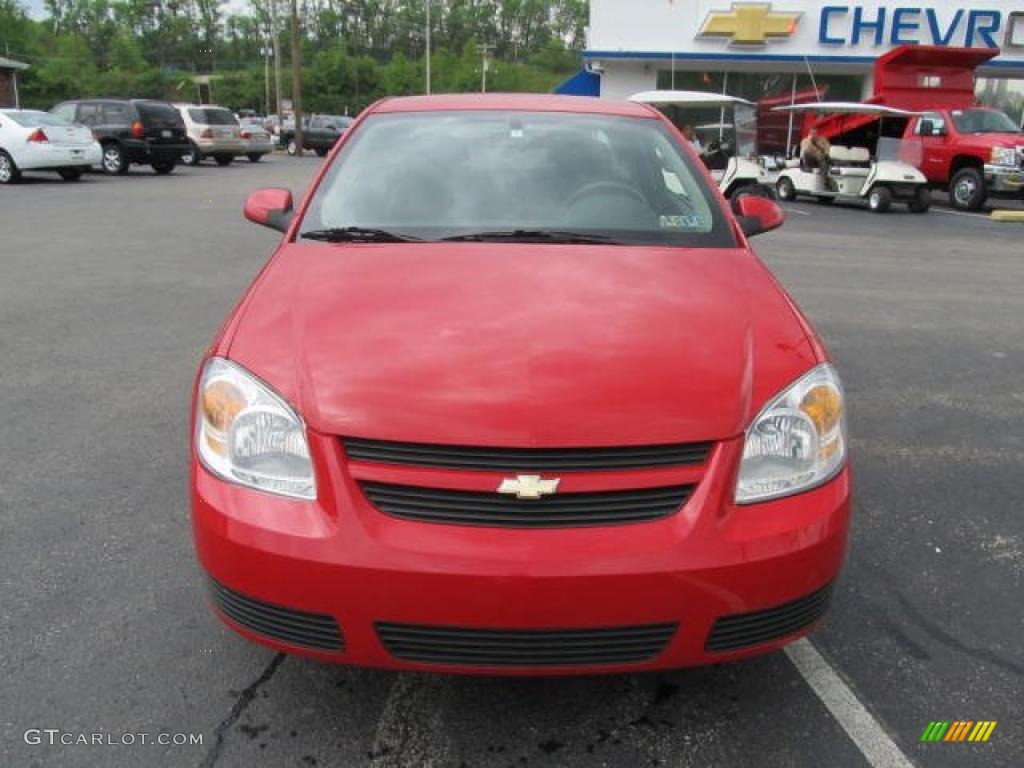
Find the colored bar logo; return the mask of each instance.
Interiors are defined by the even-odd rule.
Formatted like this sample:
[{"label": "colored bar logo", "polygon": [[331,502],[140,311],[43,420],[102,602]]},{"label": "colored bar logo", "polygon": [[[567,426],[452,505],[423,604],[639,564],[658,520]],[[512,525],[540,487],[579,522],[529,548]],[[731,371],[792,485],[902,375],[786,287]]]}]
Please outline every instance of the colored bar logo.
[{"label": "colored bar logo", "polygon": [[973,742],[983,742],[988,740],[998,722],[996,721],[931,721],[921,736],[921,742],[935,742],[939,741],[954,742],[968,741]]}]

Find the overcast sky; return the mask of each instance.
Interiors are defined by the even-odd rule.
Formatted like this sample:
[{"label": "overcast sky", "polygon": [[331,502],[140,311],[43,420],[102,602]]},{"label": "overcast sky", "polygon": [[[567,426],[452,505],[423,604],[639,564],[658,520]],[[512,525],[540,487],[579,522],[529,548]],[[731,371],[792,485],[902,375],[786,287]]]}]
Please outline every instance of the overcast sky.
[{"label": "overcast sky", "polygon": [[43,0],[21,0],[21,3],[27,8],[29,13],[32,17],[37,19],[41,18],[45,15],[44,10]]}]

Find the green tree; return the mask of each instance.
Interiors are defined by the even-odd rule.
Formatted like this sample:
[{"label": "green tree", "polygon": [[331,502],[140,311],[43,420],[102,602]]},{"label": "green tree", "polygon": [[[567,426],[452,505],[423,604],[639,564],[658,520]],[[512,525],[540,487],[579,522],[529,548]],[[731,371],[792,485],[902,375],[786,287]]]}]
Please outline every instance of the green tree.
[{"label": "green tree", "polygon": [[62,99],[94,95],[98,80],[98,74],[92,51],[86,38],[78,33],[68,33],[57,37],[51,52],[35,64],[24,79],[26,86],[30,89],[25,101],[33,106],[48,107]]},{"label": "green tree", "polygon": [[[265,101],[262,50],[270,36],[273,7],[279,6],[277,31],[282,42],[289,37],[289,21],[281,0],[252,0],[249,13],[226,13],[226,0],[44,0],[49,17],[41,22],[30,19],[18,0],[0,0],[0,49],[32,65],[19,79],[24,103],[45,108],[69,97],[110,94],[195,99],[192,74],[214,72],[214,99],[227,106],[257,108]],[[493,45],[494,57],[489,75],[489,90],[548,90],[576,69],[587,18],[587,0],[431,0],[433,90],[438,91],[479,91],[481,62],[476,43]],[[421,92],[424,86],[426,0],[303,0],[304,95],[309,111],[355,113],[383,95],[403,95]],[[289,68],[288,45],[281,45],[282,67]],[[289,97],[290,77],[284,76],[282,96]]]}]

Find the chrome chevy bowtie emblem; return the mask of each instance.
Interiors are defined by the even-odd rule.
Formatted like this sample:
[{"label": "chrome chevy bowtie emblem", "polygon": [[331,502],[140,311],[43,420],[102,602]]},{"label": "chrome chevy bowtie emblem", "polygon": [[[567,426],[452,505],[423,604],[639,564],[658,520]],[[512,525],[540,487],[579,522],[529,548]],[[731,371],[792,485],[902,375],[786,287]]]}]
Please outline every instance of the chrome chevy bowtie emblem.
[{"label": "chrome chevy bowtie emblem", "polygon": [[519,475],[514,478],[504,478],[497,489],[499,493],[513,495],[521,499],[539,499],[544,496],[556,493],[560,481],[558,478],[552,479],[545,479],[537,475]]}]

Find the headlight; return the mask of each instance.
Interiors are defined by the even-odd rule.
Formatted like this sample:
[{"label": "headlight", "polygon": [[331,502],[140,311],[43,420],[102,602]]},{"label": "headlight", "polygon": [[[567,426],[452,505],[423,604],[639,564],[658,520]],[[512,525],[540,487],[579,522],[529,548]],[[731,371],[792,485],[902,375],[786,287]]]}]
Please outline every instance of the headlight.
[{"label": "headlight", "polygon": [[1017,166],[1017,154],[1015,149],[1004,147],[993,147],[991,151],[991,163],[995,165],[1012,166]]},{"label": "headlight", "polygon": [[304,499],[316,499],[316,489],[304,423],[288,404],[264,384],[239,366],[224,359],[215,357],[208,360],[200,377],[195,439],[198,455],[209,470],[226,480],[272,493]]},{"label": "headlight", "polygon": [[839,376],[831,365],[823,364],[813,369],[771,401],[754,420],[746,433],[744,449],[735,496],[737,503],[751,503],[798,493],[820,485],[832,478],[843,466],[846,456],[846,435],[844,397]]}]

